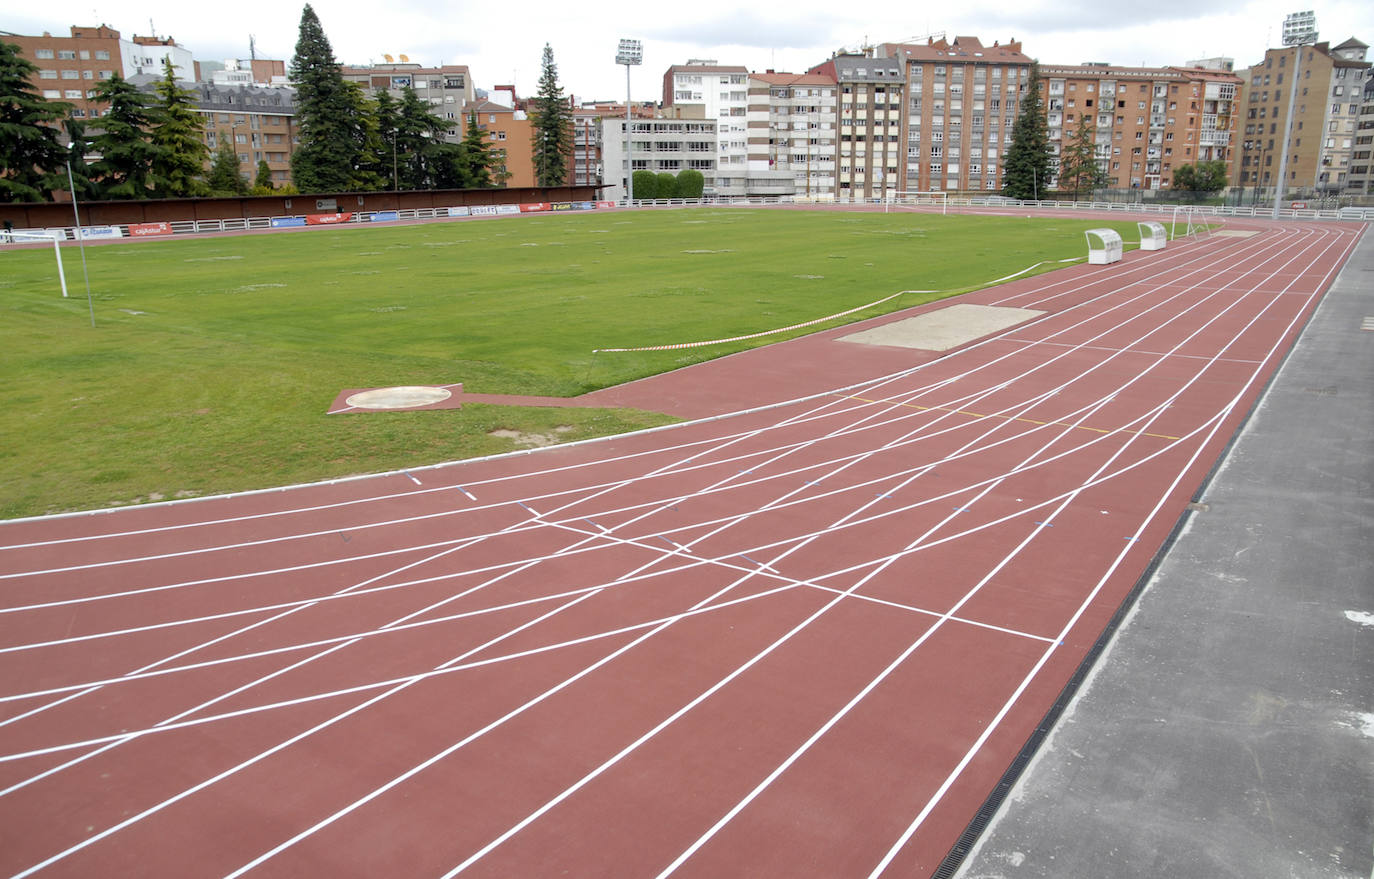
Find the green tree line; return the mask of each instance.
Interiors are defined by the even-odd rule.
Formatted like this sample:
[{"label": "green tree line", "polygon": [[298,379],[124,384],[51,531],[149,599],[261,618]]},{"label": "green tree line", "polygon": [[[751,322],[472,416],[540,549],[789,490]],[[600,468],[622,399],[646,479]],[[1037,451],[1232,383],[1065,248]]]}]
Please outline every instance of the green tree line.
[{"label": "green tree line", "polygon": [[[179,86],[170,59],[164,61],[163,75],[151,92],[142,91],[117,73],[94,88],[94,99],[109,105],[106,113],[88,123],[70,117],[71,104],[46,99],[31,83],[38,67],[22,56],[17,46],[0,41],[0,201],[15,202],[52,200],[52,192],[74,188],[81,199],[109,200],[309,192],[484,188],[501,185],[510,175],[502,170],[503,154],[492,148],[474,113],[468,116],[465,135],[458,144],[443,139],[451,123],[431,113],[427,104],[406,86],[399,101],[383,90],[370,97],[358,84],[345,80],[313,8],[305,5],[291,71],[297,90],[297,123],[300,145],[290,156],[294,186],[276,190],[266,161],[258,161],[252,181],[245,176],[234,144],[223,139],[212,153],[206,141],[206,114],[196,111],[194,93]],[[551,86],[556,90],[550,52],[546,49]],[[554,152],[568,148],[554,142]]]}]

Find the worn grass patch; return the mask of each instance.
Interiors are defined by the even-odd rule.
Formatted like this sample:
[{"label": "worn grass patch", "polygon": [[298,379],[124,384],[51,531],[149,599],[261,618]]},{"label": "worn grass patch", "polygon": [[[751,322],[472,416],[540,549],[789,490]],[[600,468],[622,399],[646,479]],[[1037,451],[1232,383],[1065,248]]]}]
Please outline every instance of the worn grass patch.
[{"label": "worn grass patch", "polygon": [[[0,250],[4,281],[0,305],[0,517],[11,517],[270,486],[475,456],[523,447],[520,437],[584,438],[666,423],[669,417],[646,412],[470,406],[458,410],[326,417],[327,408],[341,388],[462,383],[472,392],[570,396],[785,338],[777,336],[732,345],[667,352],[594,355],[596,348],[647,346],[754,333],[849,309],[905,288],[962,292],[1042,260],[1084,255],[1083,229],[1100,224],[1008,218],[724,209],[699,209],[615,215],[564,215],[125,243],[86,248],[97,324],[90,328],[76,250],[64,250],[71,299],[60,298],[52,249]],[[903,309],[931,296],[894,299],[879,311]],[[1132,238],[1134,223],[1115,224]]]}]

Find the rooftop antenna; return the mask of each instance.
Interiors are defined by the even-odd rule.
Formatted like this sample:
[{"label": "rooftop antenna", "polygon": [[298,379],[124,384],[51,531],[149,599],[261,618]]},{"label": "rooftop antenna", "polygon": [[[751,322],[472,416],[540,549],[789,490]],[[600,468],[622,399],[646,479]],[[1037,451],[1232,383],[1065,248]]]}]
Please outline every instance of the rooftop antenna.
[{"label": "rooftop antenna", "polygon": [[255,36],[251,34],[249,36],[250,56],[250,60],[256,60]]}]

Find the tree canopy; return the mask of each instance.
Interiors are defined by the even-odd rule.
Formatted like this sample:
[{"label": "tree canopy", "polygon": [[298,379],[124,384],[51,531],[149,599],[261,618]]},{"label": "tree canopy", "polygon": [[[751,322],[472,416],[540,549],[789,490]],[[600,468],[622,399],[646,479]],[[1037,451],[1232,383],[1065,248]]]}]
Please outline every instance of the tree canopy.
[{"label": "tree canopy", "polygon": [[1190,165],[1185,165],[1174,169],[1172,181],[1170,185],[1170,190],[1211,194],[1219,191],[1227,185],[1226,164],[1223,160],[1209,160]]},{"label": "tree canopy", "polygon": [[160,195],[167,197],[188,197],[204,195],[209,191],[203,176],[209,151],[204,139],[204,117],[195,110],[194,93],[181,87],[176,81],[175,69],[169,57],[165,57],[163,75],[155,87],[156,102],[153,108],[153,124],[149,132],[151,141],[156,148],[153,160],[153,177],[158,182]]},{"label": "tree canopy", "polygon": [[1040,87],[1039,64],[1033,62],[1030,67],[1028,84],[1020,105],[1019,112],[1012,130],[1012,141],[1006,153],[1003,195],[1017,199],[1036,199],[1046,190],[1050,175],[1051,156],[1048,133]]},{"label": "tree canopy", "polygon": [[69,105],[48,101],[31,85],[30,78],[38,68],[22,56],[17,46],[0,41],[0,200],[8,202],[33,202],[48,199],[53,188],[65,188],[64,162],[67,154],[60,141],[57,125],[66,115]]},{"label": "tree canopy", "polygon": [[1097,160],[1090,114],[1083,114],[1079,127],[1071,142],[1065,145],[1060,158],[1057,188],[1059,192],[1072,191],[1075,201],[1081,191],[1091,192],[1107,184],[1107,175],[1100,167]]},{"label": "tree canopy", "polygon": [[296,122],[300,144],[291,157],[294,182],[303,193],[354,190],[358,171],[362,165],[364,146],[359,137],[357,112],[359,107],[360,90],[349,88],[319,19],[308,2],[303,8],[295,52],[290,65],[290,76],[296,87]]},{"label": "tree canopy", "polygon": [[533,157],[536,184],[542,186],[560,186],[566,183],[569,159],[573,149],[573,134],[571,112],[558,80],[552,49],[546,43],[543,53],[538,91],[533,103],[532,128],[534,138]]},{"label": "tree canopy", "polygon": [[130,199],[149,198],[166,187],[155,173],[161,148],[153,142],[149,133],[155,117],[149,107],[148,96],[123,78],[118,72],[100,83],[95,88],[96,100],[109,103],[109,108],[99,120],[100,131],[92,138],[92,148],[100,157],[90,167],[101,197],[109,199]]}]

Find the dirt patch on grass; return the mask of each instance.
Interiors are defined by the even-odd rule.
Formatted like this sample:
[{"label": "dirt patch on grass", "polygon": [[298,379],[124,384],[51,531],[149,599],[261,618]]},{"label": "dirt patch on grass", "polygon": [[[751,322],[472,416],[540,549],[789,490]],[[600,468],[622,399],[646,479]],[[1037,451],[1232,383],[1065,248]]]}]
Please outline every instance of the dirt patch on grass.
[{"label": "dirt patch on grass", "polygon": [[489,432],[490,436],[512,440],[516,445],[529,448],[550,446],[564,441],[564,436],[575,429],[569,425],[560,425],[548,433],[523,432],[510,429],[499,429]]}]

